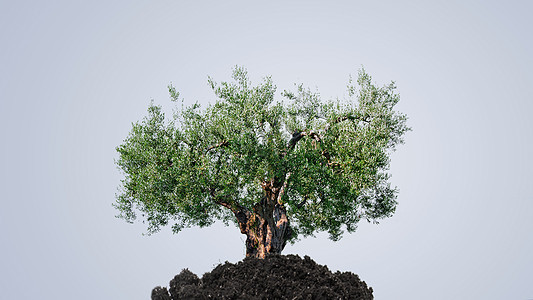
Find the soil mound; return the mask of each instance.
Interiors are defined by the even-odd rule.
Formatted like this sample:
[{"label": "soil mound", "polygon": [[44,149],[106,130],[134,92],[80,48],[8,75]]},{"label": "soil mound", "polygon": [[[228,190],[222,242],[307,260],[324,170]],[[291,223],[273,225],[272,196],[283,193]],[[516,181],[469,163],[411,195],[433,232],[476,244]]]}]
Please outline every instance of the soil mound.
[{"label": "soil mound", "polygon": [[360,280],[358,276],[350,272],[339,272],[333,273],[325,266],[319,265],[306,255],[303,259],[296,255],[271,255],[263,259],[247,258],[235,264],[227,262],[216,267],[210,272],[204,274],[201,279],[187,269],[183,270],[170,281],[170,288],[157,287],[152,290],[152,300],[203,299],[354,299],[369,300],[373,299],[373,289],[367,286],[365,282]]}]

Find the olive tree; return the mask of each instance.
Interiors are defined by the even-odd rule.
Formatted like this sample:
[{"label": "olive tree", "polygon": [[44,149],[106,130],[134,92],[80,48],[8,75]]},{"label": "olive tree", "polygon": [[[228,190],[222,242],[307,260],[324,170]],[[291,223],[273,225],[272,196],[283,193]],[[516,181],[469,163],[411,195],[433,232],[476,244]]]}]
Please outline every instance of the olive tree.
[{"label": "olive tree", "polygon": [[360,219],[376,222],[393,214],[397,203],[397,189],[389,184],[389,157],[395,146],[403,142],[402,136],[410,129],[406,126],[406,116],[393,109],[399,100],[394,82],[379,88],[362,68],[356,80],[349,79],[346,99],[323,101],[318,93],[296,84],[293,91],[284,91],[276,98],[276,88],[268,76],[258,85],[252,85],[245,68],[235,67],[231,82],[216,83],[210,77],[208,82],[217,100],[203,108],[198,103],[191,106],[179,105],[179,94],[173,86],[169,86],[170,98],[178,104],[172,118],[167,120],[160,106],[151,104],[146,117],[133,125],[130,133],[117,149],[119,156],[116,163],[125,174],[114,205],[120,212],[119,216],[132,223],[139,215],[147,225],[149,234],[156,232],[162,227],[170,224],[175,233],[192,226],[206,227],[221,219],[226,224],[234,223],[246,237],[246,256],[263,258],[270,253],[281,253],[287,242],[295,241],[299,236],[309,236],[318,231],[328,232],[331,239],[338,240],[345,231],[354,232]]}]

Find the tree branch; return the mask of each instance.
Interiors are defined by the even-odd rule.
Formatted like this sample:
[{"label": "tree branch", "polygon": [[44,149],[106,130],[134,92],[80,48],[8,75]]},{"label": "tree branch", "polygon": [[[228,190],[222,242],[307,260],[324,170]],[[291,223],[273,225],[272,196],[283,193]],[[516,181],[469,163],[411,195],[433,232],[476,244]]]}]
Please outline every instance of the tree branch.
[{"label": "tree branch", "polygon": [[221,142],[208,148],[205,152],[206,155],[210,150],[221,147],[229,145],[227,144],[229,143],[225,140]]},{"label": "tree branch", "polygon": [[277,203],[280,205],[282,205],[282,203],[281,199],[287,188],[289,177],[290,179],[291,173],[292,172],[288,172],[285,177],[285,179],[281,188],[277,196]]},{"label": "tree branch", "polygon": [[247,222],[249,213],[247,208],[241,205],[234,201],[227,201],[222,199],[222,197],[218,196],[216,193],[215,189],[211,188],[210,190],[209,188],[209,193],[212,198],[214,203],[218,204],[228,209],[233,212],[237,219],[239,223],[240,224],[244,224]]},{"label": "tree branch", "polygon": [[308,197],[307,195],[304,195],[303,199],[300,203],[296,204],[296,206],[299,210],[300,209],[307,203]]},{"label": "tree branch", "polygon": [[331,125],[339,123],[347,120],[356,121],[362,121],[366,123],[370,123],[370,116],[366,115],[365,117],[359,117],[351,115],[346,115],[344,116],[340,116],[327,125],[325,131],[327,131]]},{"label": "tree branch", "polygon": [[[295,148],[296,144],[304,137],[308,136],[314,140],[318,143],[322,143],[322,137],[317,133],[313,131],[305,132],[307,131],[295,131],[292,136],[287,145],[287,150],[283,153],[283,157],[290,151]],[[348,120],[355,121],[361,121],[366,123],[370,123],[370,116],[366,115],[365,117],[359,117],[352,115],[347,115],[343,116],[339,116],[330,123],[327,124],[324,130],[323,134],[325,135],[331,126],[338,123]],[[335,162],[331,162],[331,157],[327,150],[323,150],[321,153],[328,161],[327,166],[334,166],[339,164]]]},{"label": "tree branch", "polygon": [[234,207],[230,204],[232,203],[222,200],[222,197],[218,196],[216,191],[215,188],[209,188],[209,194],[213,200],[213,202],[229,209],[234,212]]},{"label": "tree branch", "polygon": [[307,132],[305,131],[300,131],[302,132],[295,131],[292,137],[289,141],[287,147],[287,152],[293,149],[296,145],[303,137],[308,136],[319,142],[321,141],[321,138],[316,132],[312,131]]},{"label": "tree branch", "polygon": [[289,140],[287,148],[287,152],[291,150],[295,147],[299,140],[300,140],[305,136],[307,135],[306,132],[301,132],[295,131],[293,134],[292,138]]}]

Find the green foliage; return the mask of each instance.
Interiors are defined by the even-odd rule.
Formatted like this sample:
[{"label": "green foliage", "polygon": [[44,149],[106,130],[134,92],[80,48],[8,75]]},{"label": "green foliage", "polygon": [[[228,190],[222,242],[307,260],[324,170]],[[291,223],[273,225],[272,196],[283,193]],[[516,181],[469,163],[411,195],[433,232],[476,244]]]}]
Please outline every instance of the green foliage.
[{"label": "green foliage", "polygon": [[[210,78],[209,82],[218,100],[203,109],[197,104],[179,109],[170,121],[166,121],[160,106],[150,105],[147,117],[136,123],[122,145],[117,147],[119,158],[117,164],[125,174],[115,206],[120,212],[120,216],[131,223],[140,214],[148,224],[148,232],[153,233],[171,222],[175,232],[190,226],[209,226],[218,218],[226,223],[236,221],[232,212],[220,203],[252,209],[264,194],[261,183],[273,180],[286,183],[286,189],[280,201],[285,205],[295,235],[311,235],[317,231],[327,231],[334,240],[341,237],[343,228],[352,233],[361,219],[372,221],[391,216],[395,212],[397,191],[388,182],[389,155],[396,145],[403,142],[402,137],[409,129],[406,125],[406,116],[393,110],[399,99],[394,83],[377,88],[364,70],[359,71],[357,82],[350,81],[348,85],[348,100],[322,101],[319,95],[300,85],[293,91],[283,91],[284,100],[275,100],[276,88],[268,76],[260,85],[252,86],[245,69],[236,67],[233,73],[233,82],[216,83]],[[173,86],[168,86],[172,101],[178,101],[179,94]]]}]

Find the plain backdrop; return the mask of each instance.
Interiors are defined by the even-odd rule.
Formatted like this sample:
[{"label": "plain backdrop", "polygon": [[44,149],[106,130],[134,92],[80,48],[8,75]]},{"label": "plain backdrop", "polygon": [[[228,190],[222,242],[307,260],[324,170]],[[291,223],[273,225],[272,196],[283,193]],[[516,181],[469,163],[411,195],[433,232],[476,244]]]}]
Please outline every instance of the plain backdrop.
[{"label": "plain backdrop", "polygon": [[406,142],[392,155],[391,182],[400,189],[396,214],[378,225],[362,222],[357,232],[332,243],[324,233],[286,247],[284,254],[307,255],[334,271],[354,271],[374,289],[375,299],[533,299],[533,252],[532,143],[533,25],[531,1],[255,1],[20,1],[0,1],[0,299],[149,299],[152,287],[168,284],[169,280],[185,267],[200,275],[225,261],[236,262],[244,258],[244,237],[237,228],[217,224],[205,229],[192,228],[175,235],[167,228],[152,236],[142,236],[146,229],[141,222],[131,225],[115,217],[114,198],[122,176],[113,161],[118,157],[115,149],[127,135],[132,123],[143,117],[151,100],[172,112],[166,85],[173,83],[187,103],[207,104],[215,99],[207,84],[208,75],[217,81],[228,81],[235,64],[246,67],[254,83],[271,74],[279,93],[299,82],[321,92],[324,99],[345,97],[348,78],[363,66],[379,86],[394,80],[402,97],[397,109],[407,114],[412,131],[406,135]]}]

